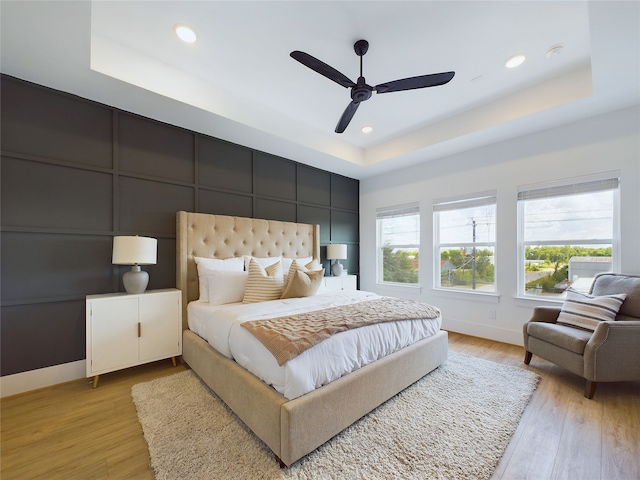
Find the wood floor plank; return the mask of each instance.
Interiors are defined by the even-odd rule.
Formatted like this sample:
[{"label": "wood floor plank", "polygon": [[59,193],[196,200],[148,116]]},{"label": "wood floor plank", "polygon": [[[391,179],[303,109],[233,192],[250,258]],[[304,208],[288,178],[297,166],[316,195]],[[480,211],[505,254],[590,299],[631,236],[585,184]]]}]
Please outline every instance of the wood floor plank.
[{"label": "wood floor plank", "polygon": [[[600,473],[602,469],[602,448],[603,444],[602,433],[603,410],[602,403],[587,399],[583,396],[569,395],[563,402],[566,409],[566,417],[560,440],[556,459],[551,479],[581,479],[600,478]],[[580,456],[573,455],[576,452],[581,452]]]},{"label": "wood floor plank", "polygon": [[90,382],[82,380],[2,399],[1,454],[1,478],[6,479],[26,480],[33,479],[122,479],[138,478],[146,480],[154,478],[149,462],[148,452],[131,397],[131,387],[135,384],[186,370],[184,364],[173,368],[170,362],[162,361],[102,376],[99,388],[93,389]]},{"label": "wood floor plank", "polygon": [[[56,479],[67,480],[154,479],[147,448],[131,397],[131,388],[134,384],[186,370],[185,366],[172,367],[170,362],[163,361],[101,376],[98,389],[92,389],[89,381],[81,380],[7,398],[1,400],[0,451],[0,477],[4,480]],[[584,380],[534,356],[531,366],[524,365],[521,347],[449,332],[449,349],[538,373],[542,378],[524,412],[519,426],[493,476],[493,480],[513,480],[520,479],[543,480],[562,478],[587,480],[640,479],[640,381],[599,385],[593,400],[583,399]]]},{"label": "wood floor plank", "polygon": [[619,385],[629,391],[629,395],[619,395],[613,384],[598,385],[601,391],[597,392],[602,398],[602,402],[607,404],[603,407],[603,461],[602,478],[614,480],[640,479],[640,385],[630,382]]}]

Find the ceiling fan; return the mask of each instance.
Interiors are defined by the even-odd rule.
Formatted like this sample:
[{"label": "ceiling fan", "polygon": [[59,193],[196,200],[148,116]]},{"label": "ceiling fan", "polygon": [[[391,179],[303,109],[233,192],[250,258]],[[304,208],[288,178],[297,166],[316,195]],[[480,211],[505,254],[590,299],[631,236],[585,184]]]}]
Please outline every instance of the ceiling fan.
[{"label": "ceiling fan", "polygon": [[335,129],[335,133],[343,133],[356,112],[361,102],[368,100],[374,91],[378,93],[386,93],[437,86],[448,83],[455,75],[454,71],[412,77],[379,84],[373,87],[367,84],[363,75],[363,62],[362,57],[368,52],[369,44],[366,40],[358,40],[354,45],[355,52],[360,58],[360,75],[356,83],[337,70],[312,56],[300,51],[292,51],[290,56],[309,68],[346,88],[351,88],[351,101],[343,113]]}]

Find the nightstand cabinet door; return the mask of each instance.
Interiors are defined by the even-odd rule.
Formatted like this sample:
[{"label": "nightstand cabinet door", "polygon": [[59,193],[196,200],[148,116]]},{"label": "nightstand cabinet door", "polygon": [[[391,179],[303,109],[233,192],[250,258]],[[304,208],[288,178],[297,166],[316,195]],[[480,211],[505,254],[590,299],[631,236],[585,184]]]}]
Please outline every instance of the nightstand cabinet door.
[{"label": "nightstand cabinet door", "polygon": [[343,275],[338,277],[334,276],[328,276],[324,277],[325,285],[328,291],[353,291],[357,290],[357,275]]},{"label": "nightstand cabinet door", "polygon": [[87,357],[87,371],[98,372],[111,371],[130,366],[138,363],[138,338],[137,333],[138,311],[138,299],[125,297],[115,300],[106,300],[91,302],[90,309],[91,326],[90,351],[91,357]]},{"label": "nightstand cabinet door", "polygon": [[165,295],[143,296],[139,297],[140,305],[140,362],[149,362],[181,354],[180,344],[181,330],[181,322],[175,322],[181,315],[181,306],[176,295],[170,294]]}]

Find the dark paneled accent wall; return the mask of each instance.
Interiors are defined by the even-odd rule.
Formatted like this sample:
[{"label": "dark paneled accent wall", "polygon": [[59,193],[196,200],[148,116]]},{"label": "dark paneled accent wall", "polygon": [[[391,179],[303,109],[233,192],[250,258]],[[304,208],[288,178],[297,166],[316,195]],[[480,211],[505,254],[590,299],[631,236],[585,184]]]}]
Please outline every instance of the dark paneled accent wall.
[{"label": "dark paneled accent wall", "polygon": [[121,276],[129,268],[111,265],[112,236],[119,235],[143,235],[158,238],[158,264],[143,268],[150,273],[149,289],[175,287],[175,212],[181,210],[320,224],[322,245],[332,242],[347,243],[349,258],[344,263],[351,274],[359,272],[359,181],[153,120],[3,75],[1,81],[1,333],[1,375],[7,375],[85,359],[85,295],[123,291]]}]

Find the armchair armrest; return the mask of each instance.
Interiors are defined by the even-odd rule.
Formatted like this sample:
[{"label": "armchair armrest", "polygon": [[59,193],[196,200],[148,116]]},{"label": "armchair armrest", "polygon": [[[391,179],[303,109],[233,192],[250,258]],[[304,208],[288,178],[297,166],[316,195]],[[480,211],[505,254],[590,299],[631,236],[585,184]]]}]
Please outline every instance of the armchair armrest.
[{"label": "armchair armrest", "polygon": [[640,320],[638,321],[611,321],[601,322],[596,328],[584,351],[584,377],[592,381],[625,381],[640,380]]},{"label": "armchair armrest", "polygon": [[534,322],[556,323],[558,317],[562,308],[558,306],[535,306],[531,318],[523,324],[523,337],[525,352],[525,356],[524,363],[528,365],[531,362],[532,354],[528,349],[528,343],[529,335],[527,329],[529,323]]},{"label": "armchair armrest", "polygon": [[528,322],[537,322],[556,323],[558,317],[561,311],[561,306],[535,306],[533,312],[532,316]]}]

